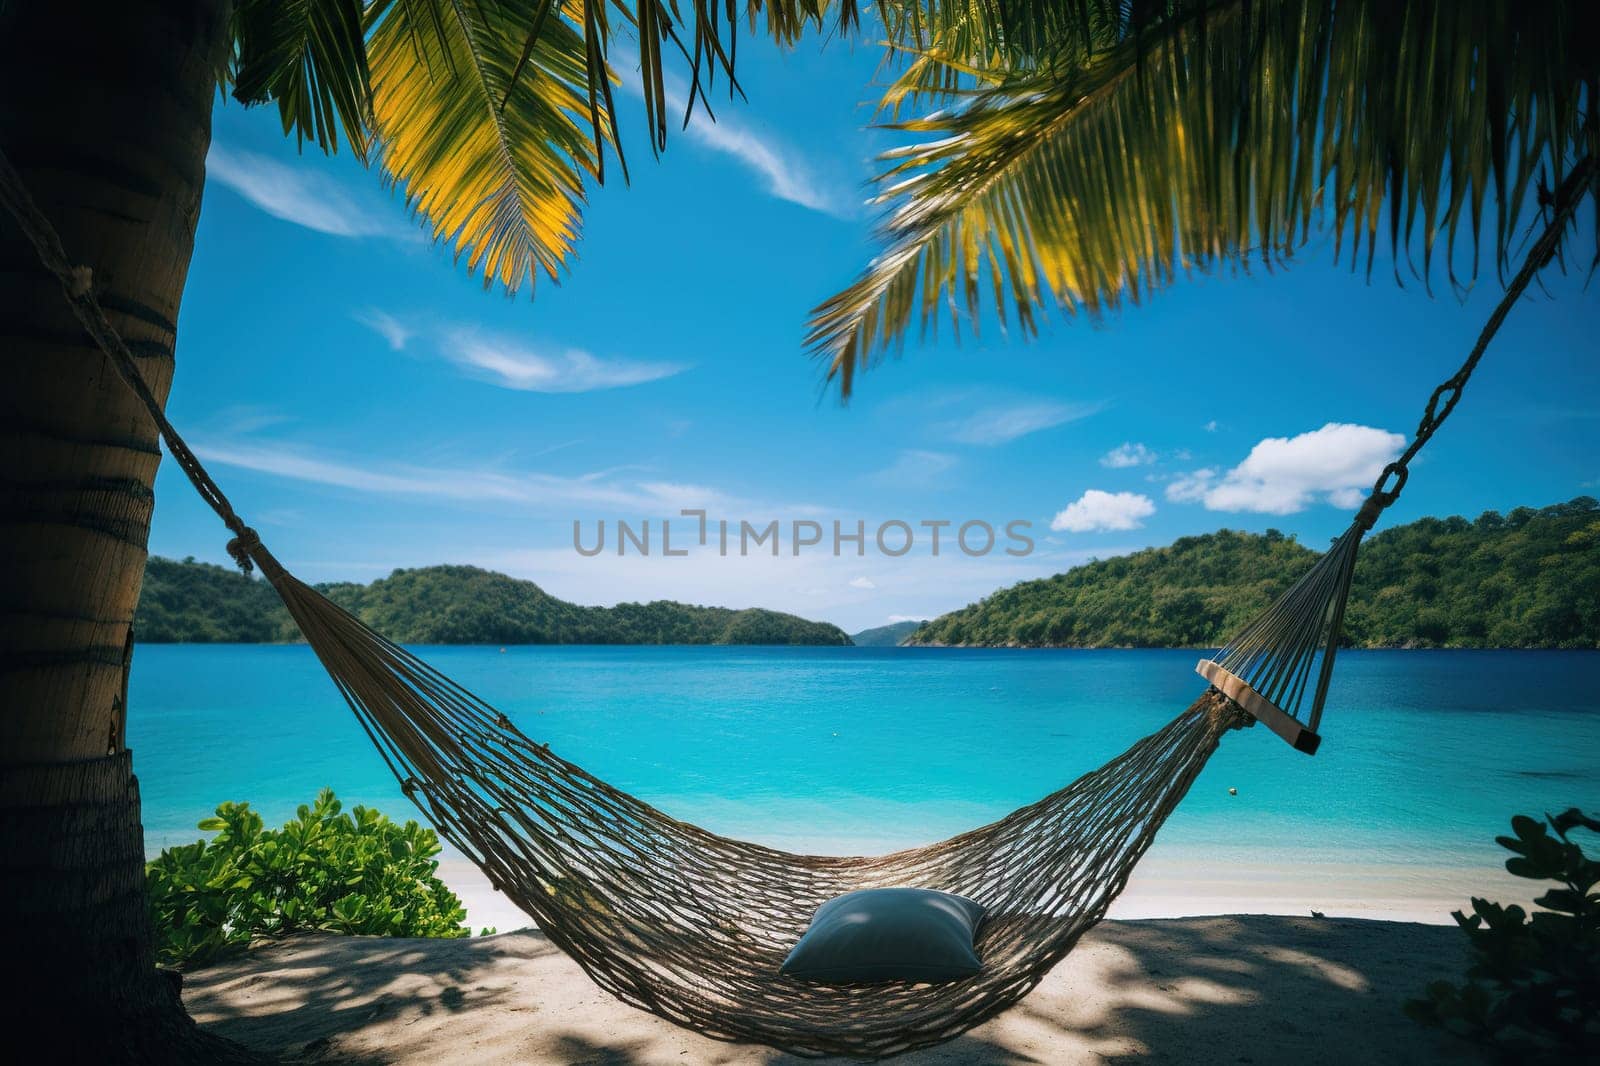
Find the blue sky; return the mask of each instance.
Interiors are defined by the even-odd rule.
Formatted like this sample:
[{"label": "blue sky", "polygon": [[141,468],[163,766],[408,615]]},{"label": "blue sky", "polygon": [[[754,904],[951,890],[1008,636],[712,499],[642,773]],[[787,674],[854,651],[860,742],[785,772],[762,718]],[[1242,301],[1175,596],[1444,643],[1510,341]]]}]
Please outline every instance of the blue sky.
[{"label": "blue sky", "polygon": [[[876,50],[834,42],[786,53],[741,42],[745,103],[720,102],[716,127],[697,122],[655,164],[641,141],[630,152],[633,182],[594,190],[577,262],[559,287],[540,282],[532,298],[490,292],[420,234],[398,198],[346,156],[299,155],[271,112],[218,103],[208,187],[182,316],[171,415],[275,553],[305,580],[371,580],[401,566],[470,562],[535,580],[558,596],[588,604],[660,598],[787,610],[854,629],[954,609],[1003,585],[1215,528],[1282,529],[1315,546],[1339,532],[1375,471],[1410,432],[1431,386],[1455,369],[1499,293],[1489,281],[1461,301],[1445,285],[1396,287],[1385,262],[1369,284],[1314,240],[1291,270],[1193,278],[1099,325],[1056,319],[1030,344],[997,333],[909,342],[902,357],[865,376],[848,408],[821,394],[819,369],[800,348],[807,309],[846,284],[874,253],[865,185],[885,136],[867,128]],[[1512,314],[1452,420],[1425,452],[1389,521],[1551,503],[1600,489],[1600,289],[1554,275]],[[169,463],[160,473],[152,552],[224,562],[225,533]],[[698,549],[686,507],[734,522],[781,523],[781,556]],[[794,521],[868,528],[867,555],[790,549]],[[1003,532],[987,555],[930,550],[928,521],[985,521]],[[616,520],[652,521],[652,555],[615,554]],[[871,544],[874,529],[894,519],[913,527],[913,550],[891,558]],[[1032,522],[1033,554],[1006,556],[1005,523]],[[589,558],[572,549],[575,519],[588,545],[605,519],[608,550]],[[660,556],[661,520],[673,519],[673,547],[691,546],[687,557]]]}]

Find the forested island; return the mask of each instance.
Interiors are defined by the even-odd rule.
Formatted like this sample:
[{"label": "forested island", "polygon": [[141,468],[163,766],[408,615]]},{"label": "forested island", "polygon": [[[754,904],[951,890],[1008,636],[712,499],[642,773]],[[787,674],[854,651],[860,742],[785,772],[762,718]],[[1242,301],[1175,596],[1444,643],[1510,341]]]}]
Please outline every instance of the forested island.
[{"label": "forested island", "polygon": [[[1378,532],[1361,548],[1345,620],[1345,640],[1356,647],[1600,648],[1600,503],[1587,496],[1539,510],[1522,506],[1504,515],[1490,510],[1472,521],[1463,517],[1427,518]],[[1021,583],[921,626],[906,644],[983,646],[1212,647],[1219,645],[1301,576],[1318,553],[1275,531],[1253,534],[1224,530],[1124,556],[1093,562],[1054,577]]]},{"label": "forested island", "polygon": [[[1565,504],[1464,518],[1426,518],[1372,535],[1359,556],[1345,621],[1346,641],[1360,647],[1600,648],[1600,502],[1581,496]],[[1092,562],[1051,578],[1021,583],[919,626],[902,622],[856,634],[863,645],[1202,647],[1218,645],[1302,575],[1318,553],[1279,532],[1255,534],[1224,530],[1120,557]],[[592,608],[560,600],[533,583],[467,565],[402,569],[370,584],[333,583],[318,588],[390,639],[419,644],[763,644],[848,645],[853,639],[831,624],[761,609],[734,610],[661,601]],[[219,566],[151,557],[134,626],[142,642],[292,642],[301,638],[268,584]]]},{"label": "forested island", "polygon": [[852,644],[864,647],[893,647],[901,644],[925,622],[923,621],[900,621],[851,634]]},{"label": "forested island", "polygon": [[[534,583],[475,567],[451,565],[399,570],[370,584],[336,583],[317,586],[319,590],[393,641],[420,644],[753,644],[848,645],[849,637],[835,626],[769,610],[708,607],[660,601],[603,607],[583,606],[553,597]],[[140,642],[294,642],[302,638],[273,589],[262,580],[211,564],[150,557],[134,625]]]}]

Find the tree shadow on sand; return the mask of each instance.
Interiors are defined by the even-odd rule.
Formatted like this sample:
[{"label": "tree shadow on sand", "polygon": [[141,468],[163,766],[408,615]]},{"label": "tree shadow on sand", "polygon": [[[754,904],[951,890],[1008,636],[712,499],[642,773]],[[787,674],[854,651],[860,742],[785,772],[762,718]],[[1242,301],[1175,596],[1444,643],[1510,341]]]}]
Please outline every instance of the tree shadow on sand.
[{"label": "tree shadow on sand", "polygon": [[[896,1058],[907,1066],[992,1066],[1130,1061],[1210,1064],[1475,1062],[1471,1047],[1405,1019],[1399,1005],[1433,979],[1459,975],[1465,964],[1465,940],[1455,928],[1339,919],[1258,917],[1104,923],[1034,993],[1006,1014],[947,1044]],[[795,1065],[808,1061],[759,1047],[714,1042],[616,1004],[562,960],[542,935],[529,931],[476,940],[424,941],[318,936],[277,944],[190,976],[185,1001],[206,1029],[252,1048],[298,1062],[425,1063],[519,1061],[608,1066],[669,1063]]]}]

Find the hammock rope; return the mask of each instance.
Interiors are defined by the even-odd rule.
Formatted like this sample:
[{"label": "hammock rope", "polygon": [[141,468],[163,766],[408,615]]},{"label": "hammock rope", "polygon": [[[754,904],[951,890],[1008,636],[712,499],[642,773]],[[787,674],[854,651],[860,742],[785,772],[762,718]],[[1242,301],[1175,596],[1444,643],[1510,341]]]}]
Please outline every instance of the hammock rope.
[{"label": "hammock rope", "polygon": [[[385,639],[284,569],[242,519],[167,418],[94,294],[90,270],[73,263],[6,156],[0,151],[0,200],[56,278],[82,325],[146,407],[174,459],[233,535],[227,550],[246,571],[254,564],[273,587],[402,788],[449,842],[469,858],[601,987],[632,1005],[714,1038],[762,1043],[798,1054],[877,1058],[949,1040],[1015,1004],[1100,920],[1226,733],[1261,721],[1302,750],[1313,752],[1359,541],[1404,487],[1409,462],[1445,420],[1505,315],[1555,250],[1596,168],[1587,156],[1572,170],[1555,199],[1552,217],[1459,371],[1435,390],[1410,448],[1384,471],[1353,523],[1303,579],[1199,670],[1213,685],[1174,720],[1101,767],[995,822],[938,843],[877,857],[799,855],[721,836],[670,816],[601,780],[531,739],[504,715],[403,648]],[[893,886],[929,887],[968,895],[989,909],[976,942],[984,970],[972,978],[939,984],[819,986],[778,975],[780,963],[821,903],[848,890]]]}]

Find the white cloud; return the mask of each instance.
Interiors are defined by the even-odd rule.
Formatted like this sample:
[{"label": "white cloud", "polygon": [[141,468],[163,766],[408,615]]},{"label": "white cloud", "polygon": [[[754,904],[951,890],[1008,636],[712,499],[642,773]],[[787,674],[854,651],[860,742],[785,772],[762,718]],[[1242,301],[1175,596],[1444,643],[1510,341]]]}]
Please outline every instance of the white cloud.
[{"label": "white cloud", "polygon": [[1217,420],[1214,419],[1207,422],[1202,428],[1207,432],[1216,432],[1219,428]]},{"label": "white cloud", "polygon": [[964,418],[944,423],[936,428],[951,439],[961,443],[986,446],[1000,445],[1030,434],[1091,416],[1100,409],[1099,405],[1034,402],[984,408]]},{"label": "white cloud", "polygon": [[[728,101],[716,108],[716,120],[704,100],[696,100],[696,112],[682,134],[690,140],[711,151],[728,156],[761,178],[771,196],[835,217],[850,218],[859,214],[863,197],[850,195],[846,190],[831,188],[815,174],[804,153],[754,129],[730,113],[734,102]],[[668,75],[665,81],[665,110],[681,117],[687,106],[686,89],[681,80]],[[614,68],[637,71],[638,57],[616,46],[612,50]],[[623,88],[637,99],[641,96],[638,77],[623,77]]]},{"label": "white cloud", "polygon": [[1157,454],[1142,443],[1126,442],[1103,456],[1099,461],[1102,466],[1114,469],[1129,468],[1154,463],[1157,459]]},{"label": "white cloud", "polygon": [[1316,430],[1288,438],[1279,437],[1262,439],[1242,462],[1218,479],[1214,469],[1202,469],[1175,480],[1167,489],[1168,500],[1202,501],[1209,510],[1286,514],[1299,512],[1320,498],[1337,507],[1358,506],[1386,463],[1398,455],[1406,442],[1402,435],[1363,425],[1330,423]]},{"label": "white cloud", "polygon": [[203,460],[299,481],[385,496],[418,497],[443,502],[476,502],[521,505],[533,508],[580,505],[611,507],[639,512],[675,512],[682,507],[729,506],[729,498],[705,486],[659,481],[631,482],[620,480],[615,470],[568,476],[534,472],[509,472],[472,468],[449,468],[402,465],[374,467],[278,444],[222,441],[197,443],[193,450]]},{"label": "white cloud", "polygon": [[926,450],[909,449],[902,451],[893,463],[871,475],[870,480],[882,484],[896,486],[926,486],[932,484],[944,473],[956,465],[956,458],[946,453]]},{"label": "white cloud", "polygon": [[1155,513],[1155,504],[1145,495],[1129,492],[1110,493],[1100,490],[1089,490],[1053,518],[1050,528],[1056,531],[1085,532],[1105,530],[1130,530],[1142,527],[1142,520]]},{"label": "white cloud", "polygon": [[340,237],[407,236],[407,231],[395,220],[370,212],[352,198],[338,182],[308,166],[290,167],[261,154],[228,148],[214,141],[207,157],[207,177],[231,189],[269,215],[315,231]]},{"label": "white cloud", "polygon": [[352,313],[352,317],[359,323],[379,334],[393,351],[402,351],[415,334],[414,330],[404,324],[394,316],[374,308],[365,308]]},{"label": "white cloud", "polygon": [[1214,484],[1217,472],[1214,468],[1201,468],[1188,474],[1175,477],[1166,487],[1165,495],[1168,500],[1174,502],[1194,502],[1202,500]]},{"label": "white cloud", "polygon": [[485,335],[473,329],[454,329],[445,336],[443,351],[447,358],[472,372],[506,388],[547,393],[571,393],[630,386],[670,377],[688,369],[684,364],[601,358],[579,349],[568,349],[551,353],[539,352],[513,341]]},{"label": "white cloud", "polygon": [[863,576],[854,578],[848,582],[849,586],[853,588],[865,590],[872,590],[877,588],[877,584],[870,579]]},{"label": "white cloud", "polygon": [[896,614],[892,614],[888,616],[888,624],[896,624],[904,622],[916,622],[921,623],[929,620],[924,616],[919,616]]},{"label": "white cloud", "polygon": [[[728,115],[724,109],[722,117],[714,121],[702,114],[691,121],[685,132],[688,138],[713,151],[730,156],[762,178],[769,193],[775,197],[834,217],[849,218],[857,214],[859,197],[851,197],[825,186],[806,164],[804,155],[777,141],[761,135]],[[669,92],[668,105],[681,114],[684,105],[682,100]]]}]

